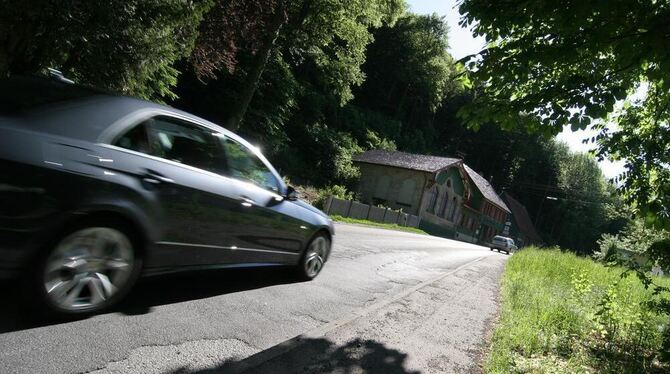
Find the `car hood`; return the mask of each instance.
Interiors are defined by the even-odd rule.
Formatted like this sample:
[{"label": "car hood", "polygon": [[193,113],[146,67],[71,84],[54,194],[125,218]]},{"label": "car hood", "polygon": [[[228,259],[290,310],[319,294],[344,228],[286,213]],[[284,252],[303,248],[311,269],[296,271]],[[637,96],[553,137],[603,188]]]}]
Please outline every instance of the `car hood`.
[{"label": "car hood", "polygon": [[301,207],[319,215],[324,218],[329,219],[328,215],[316,208],[310,204],[302,200],[299,199],[292,202]]}]

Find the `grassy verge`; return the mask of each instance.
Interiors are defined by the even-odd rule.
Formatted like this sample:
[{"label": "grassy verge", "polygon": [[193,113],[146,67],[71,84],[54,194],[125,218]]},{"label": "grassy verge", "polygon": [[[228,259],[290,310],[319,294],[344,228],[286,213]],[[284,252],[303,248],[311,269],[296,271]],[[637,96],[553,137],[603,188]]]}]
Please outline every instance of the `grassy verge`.
[{"label": "grassy verge", "polygon": [[399,231],[403,231],[408,232],[426,235],[429,235],[424,231],[414,227],[401,226],[396,224],[381,223],[362,219],[357,219],[345,217],[337,215],[332,215],[331,217],[334,221],[339,222],[358,224]]},{"label": "grassy verge", "polygon": [[[493,333],[490,350],[485,361],[485,371],[491,373],[533,373],[668,372],[670,368],[666,356],[670,339],[670,319],[656,314],[649,310],[645,303],[655,297],[633,276],[621,278],[621,269],[608,268],[594,261],[557,250],[546,250],[528,248],[517,252],[508,261],[502,281],[502,296],[501,317]],[[669,286],[670,279],[658,279],[659,283]]]}]

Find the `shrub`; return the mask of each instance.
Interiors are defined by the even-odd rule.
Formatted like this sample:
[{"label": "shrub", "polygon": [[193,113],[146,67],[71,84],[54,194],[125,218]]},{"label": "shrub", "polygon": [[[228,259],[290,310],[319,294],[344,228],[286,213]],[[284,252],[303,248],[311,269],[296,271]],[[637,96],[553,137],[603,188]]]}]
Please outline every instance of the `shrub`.
[{"label": "shrub", "polygon": [[647,227],[642,220],[635,220],[630,223],[619,233],[615,235],[603,234],[598,241],[599,251],[595,252],[594,258],[606,262],[610,262],[646,254],[649,249],[655,242],[670,239],[670,234],[668,231],[655,229],[651,227]]},{"label": "shrub", "polygon": [[317,199],[313,203],[317,208],[322,209],[324,208],[324,205],[329,196],[333,196],[333,197],[345,200],[351,200],[355,198],[354,193],[347,190],[346,187],[339,185],[332,185],[319,190]]},{"label": "shrub", "polygon": [[[320,189],[309,185],[295,185],[294,188],[300,193],[300,198],[320,209],[324,208],[325,201],[331,196],[341,199],[348,200],[355,199],[355,194],[347,189],[346,187],[339,185],[332,185]],[[291,184],[288,178],[284,178],[287,184]]]}]

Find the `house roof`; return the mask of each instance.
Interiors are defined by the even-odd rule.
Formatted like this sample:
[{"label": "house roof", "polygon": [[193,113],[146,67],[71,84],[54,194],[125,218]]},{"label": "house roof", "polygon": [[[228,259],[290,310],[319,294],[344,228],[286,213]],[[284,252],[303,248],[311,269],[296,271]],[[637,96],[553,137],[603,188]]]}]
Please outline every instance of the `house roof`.
[{"label": "house roof", "polygon": [[537,232],[527,211],[524,205],[523,205],[506,192],[503,194],[503,198],[507,203],[512,212],[513,218],[517,226],[521,232],[533,242],[540,243],[543,241]]},{"label": "house roof", "polygon": [[407,153],[398,151],[378,150],[369,150],[353,157],[353,161],[357,162],[381,165],[390,166],[413,170],[429,172],[435,172],[439,170],[455,164],[462,161],[460,159]]},{"label": "house roof", "polygon": [[495,205],[508,212],[511,213],[510,209],[505,203],[498,195],[495,190],[487,180],[472,169],[468,165],[463,165],[466,171],[476,186],[485,198]]}]

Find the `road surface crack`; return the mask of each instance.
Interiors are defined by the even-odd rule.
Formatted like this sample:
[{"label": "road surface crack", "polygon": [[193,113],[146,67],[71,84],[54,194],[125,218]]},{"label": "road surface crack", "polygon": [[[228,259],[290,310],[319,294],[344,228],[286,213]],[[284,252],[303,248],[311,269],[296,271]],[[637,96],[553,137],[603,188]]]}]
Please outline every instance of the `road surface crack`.
[{"label": "road surface crack", "polygon": [[107,362],[109,363],[86,372],[88,374],[126,373],[153,373],[176,372],[190,372],[218,366],[230,360],[238,360],[261,351],[261,349],[239,338],[206,338],[185,341],[179,343],[143,345],[132,349],[125,359]]}]

